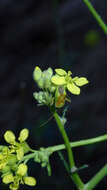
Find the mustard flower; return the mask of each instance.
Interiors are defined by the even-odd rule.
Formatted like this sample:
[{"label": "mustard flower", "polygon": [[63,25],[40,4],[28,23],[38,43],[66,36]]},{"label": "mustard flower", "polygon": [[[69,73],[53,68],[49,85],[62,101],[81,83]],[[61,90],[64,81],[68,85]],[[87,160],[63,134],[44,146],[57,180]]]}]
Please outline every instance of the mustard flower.
[{"label": "mustard flower", "polygon": [[55,69],[56,74],[53,76],[52,75],[51,81],[54,85],[59,86],[63,86],[68,89],[68,92],[69,90],[72,94],[79,95],[80,93],[80,88],[78,88],[88,83],[88,80],[84,77],[75,77],[73,78],[71,77],[72,73],[71,71],[66,72],[65,70],[61,69]]},{"label": "mustard flower", "polygon": [[21,130],[21,131],[18,138],[19,142],[16,142],[16,138],[13,132],[11,131],[6,131],[5,135],[4,133],[4,138],[7,143],[11,144],[9,151],[12,153],[16,152],[17,156],[17,159],[20,160],[23,158],[25,152],[25,148],[29,149],[29,145],[28,147],[26,142],[25,142],[29,135],[29,133],[28,129],[25,129]]},{"label": "mustard flower", "polygon": [[16,175],[13,175],[13,173],[8,173],[5,175],[4,175],[2,179],[3,183],[8,184],[10,184],[9,187],[11,190],[17,190],[19,189],[19,185],[21,184],[25,184],[31,186],[35,186],[36,184],[36,179],[34,177],[28,176],[27,177],[27,172],[28,168],[26,164],[23,163],[19,165],[16,172]]}]

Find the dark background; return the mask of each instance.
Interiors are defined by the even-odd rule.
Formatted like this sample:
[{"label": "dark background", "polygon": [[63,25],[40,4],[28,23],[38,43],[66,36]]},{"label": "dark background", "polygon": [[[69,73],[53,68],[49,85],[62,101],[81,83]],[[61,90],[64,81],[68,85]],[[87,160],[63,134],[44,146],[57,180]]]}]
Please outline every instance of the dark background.
[{"label": "dark background", "polygon": [[[4,142],[3,135],[6,130],[13,130],[17,135],[21,129],[26,127],[30,130],[29,143],[31,147],[37,149],[41,147],[45,147],[64,143],[53,119],[47,125],[40,127],[51,115],[47,107],[37,107],[37,104],[33,97],[33,92],[37,90],[37,87],[32,77],[33,70],[36,65],[40,66],[42,70],[52,67],[52,68],[61,67],[67,70],[71,70],[74,76],[83,76],[87,77],[90,83],[82,88],[80,96],[71,95],[71,104],[70,104],[66,115],[68,120],[65,127],[70,139],[75,140],[90,138],[107,133],[107,81],[107,39],[103,32],[98,25],[86,7],[81,0],[64,0],[60,1],[56,0],[41,0],[37,1],[31,0],[0,0],[0,141],[2,145]],[[48,177],[45,169],[43,169],[37,164],[32,161],[29,164],[29,173],[37,178],[37,186],[33,188],[25,186],[20,187],[20,189],[39,189],[49,188],[58,190],[75,189],[71,182],[61,161],[56,153],[50,159],[52,166],[52,177]],[[102,142],[104,143],[74,149],[74,153],[78,167],[84,164],[88,164],[89,167],[80,172],[81,175],[85,182],[91,178],[107,161],[107,142]],[[91,1],[107,24],[107,1],[95,0]],[[107,177],[105,177],[101,183],[95,188],[98,190],[107,188]],[[1,185],[0,189],[8,189],[6,185]]]}]

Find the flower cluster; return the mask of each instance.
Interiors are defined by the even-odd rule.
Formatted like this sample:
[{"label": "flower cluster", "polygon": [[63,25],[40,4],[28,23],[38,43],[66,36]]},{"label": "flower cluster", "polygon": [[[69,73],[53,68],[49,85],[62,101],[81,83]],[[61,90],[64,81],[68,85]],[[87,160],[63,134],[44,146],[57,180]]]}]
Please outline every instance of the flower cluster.
[{"label": "flower cluster", "polygon": [[4,133],[4,138],[7,143],[9,143],[9,146],[0,146],[0,171],[2,179],[2,182],[6,184],[10,184],[9,187],[11,190],[15,190],[19,189],[19,185],[22,184],[24,184],[32,186],[36,185],[36,181],[35,178],[31,177],[28,176],[28,168],[26,164],[22,162],[24,155],[30,151],[30,148],[26,142],[27,137],[28,139],[29,131],[26,129],[24,129],[20,132],[18,140],[19,142],[16,141],[16,138],[13,132],[11,131],[6,131],[5,135]]},{"label": "flower cluster", "polygon": [[80,94],[80,89],[79,87],[84,85],[88,83],[88,80],[84,77],[75,77],[73,78],[71,77],[72,73],[71,71],[68,71],[68,74],[65,70],[61,69],[55,69],[56,74],[51,78],[52,83],[55,85],[60,86],[64,86],[69,91],[73,94],[78,95]]},{"label": "flower cluster", "polygon": [[44,90],[48,90],[50,92],[54,92],[55,91],[55,87],[56,86],[52,85],[51,81],[51,77],[53,76],[53,70],[51,68],[47,68],[49,69],[43,71],[42,73],[41,69],[37,66],[36,65],[33,75],[34,80],[37,82],[39,88],[43,90],[44,88]]},{"label": "flower cluster", "polygon": [[60,108],[64,106],[66,100],[69,101],[70,101],[67,97],[67,90],[71,93],[75,95],[79,95],[80,93],[80,87],[88,83],[88,80],[84,77],[76,77],[72,78],[72,72],[70,71],[66,72],[65,70],[58,68],[60,69],[55,69],[56,74],[54,76],[53,72],[54,71],[50,68],[42,72],[40,68],[38,66],[34,68],[33,77],[37,84],[40,89],[42,89],[42,91],[34,93],[34,98],[38,101],[39,105],[44,105],[53,106],[53,104],[56,108]]}]

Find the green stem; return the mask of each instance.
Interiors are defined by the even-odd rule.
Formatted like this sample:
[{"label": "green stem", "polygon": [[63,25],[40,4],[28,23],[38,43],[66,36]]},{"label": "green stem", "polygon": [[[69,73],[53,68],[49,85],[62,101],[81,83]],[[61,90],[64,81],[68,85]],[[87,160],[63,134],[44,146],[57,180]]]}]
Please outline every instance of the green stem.
[{"label": "green stem", "polygon": [[[67,162],[64,158],[63,153],[62,155],[61,151],[58,151],[58,154],[60,158],[63,162],[64,165],[67,172],[70,173],[69,167]],[[70,175],[70,177],[71,177],[71,176]]]},{"label": "green stem", "polygon": [[92,5],[90,1],[89,3],[89,0],[83,0],[83,1],[86,5],[93,16],[96,20],[99,25],[102,29],[107,36],[107,26],[106,25],[100,16]]},{"label": "green stem", "polygon": [[[101,136],[89,139],[77,141],[76,142],[72,142],[71,141],[70,146],[73,148],[81,146],[85,146],[88,145],[93,144],[107,140],[107,135],[102,135],[104,136]],[[58,145],[46,148],[49,149],[53,152],[59,151],[65,149],[65,145],[63,143],[62,145]]]},{"label": "green stem", "polygon": [[[84,185],[81,180],[78,174],[77,173],[71,174],[71,176],[74,182],[79,190],[92,190],[102,179],[106,174],[107,176],[107,164],[90,180],[90,181]],[[87,145],[100,142],[106,140],[107,140],[107,135],[103,135],[98,137],[85,140],[83,140],[75,142],[69,143],[70,147],[72,147],[72,148],[75,147]],[[50,155],[56,151],[62,150],[66,148],[67,147],[63,144],[61,145],[54,146],[46,148],[45,147],[45,151],[50,153]],[[36,155],[38,152],[37,150],[33,150],[34,153],[31,153],[23,157],[23,158],[19,163],[23,162],[26,163],[31,159],[33,159]],[[72,167],[75,167],[75,162],[73,166],[72,164]],[[71,148],[70,149],[73,156],[72,150]],[[71,163],[70,161],[70,165],[71,167]],[[69,140],[68,138],[67,143]],[[59,124],[59,119],[58,122]],[[65,136],[67,136],[66,134]]]},{"label": "green stem", "polygon": [[[70,144],[71,148],[75,148],[80,146],[84,146],[88,145],[93,144],[107,140],[107,135],[102,135],[104,136],[101,136],[89,139],[77,141],[75,142],[71,142]],[[64,144],[60,144],[62,145],[51,146],[44,149],[49,152],[50,152],[50,155],[55,152],[57,151],[64,150],[66,148]],[[21,160],[21,162],[24,161],[24,160],[28,160],[34,158],[38,151],[36,150],[31,150],[35,153],[31,153],[23,157],[23,160]]]},{"label": "green stem", "polygon": [[107,174],[107,164],[105,164],[105,165],[93,178],[85,185],[84,190],[91,190],[104,178]]},{"label": "green stem", "polygon": [[[68,158],[71,171],[73,167],[74,169],[75,165],[75,164],[72,150],[70,144],[68,137],[66,133],[63,125],[62,124],[58,114],[56,113],[58,112],[53,112],[53,115],[55,119],[58,126],[60,132],[64,140],[65,146],[68,154]],[[84,187],[84,185],[79,176],[78,173],[74,172],[76,173],[72,173],[72,179],[75,184],[76,185],[78,189],[83,189]]]},{"label": "green stem", "polygon": [[19,164],[24,161],[25,163],[27,159],[27,163],[30,159],[33,159],[37,153],[39,151],[34,150],[36,151],[33,153],[28,154],[23,157],[19,162]]},{"label": "green stem", "polygon": [[55,111],[53,115],[55,119],[59,129],[64,140],[66,149],[67,149],[69,162],[70,166],[71,169],[74,165],[75,167],[75,164],[72,151],[71,148],[68,137],[65,131],[64,126],[63,126],[57,113]]}]

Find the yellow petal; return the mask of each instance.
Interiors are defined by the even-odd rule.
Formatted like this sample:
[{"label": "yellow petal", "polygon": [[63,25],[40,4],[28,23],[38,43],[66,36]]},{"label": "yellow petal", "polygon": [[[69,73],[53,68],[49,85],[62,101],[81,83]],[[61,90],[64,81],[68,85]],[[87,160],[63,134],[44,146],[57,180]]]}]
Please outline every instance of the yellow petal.
[{"label": "yellow petal", "polygon": [[56,75],[51,78],[51,82],[56,85],[62,85],[66,84],[65,77],[61,77],[57,75]]},{"label": "yellow petal", "polygon": [[37,66],[36,66],[33,73],[33,77],[35,81],[38,81],[41,77],[42,73],[41,69]]},{"label": "yellow petal", "polygon": [[55,71],[58,75],[63,76],[67,75],[67,72],[65,70],[61,69],[55,69]]},{"label": "yellow petal", "polygon": [[36,65],[35,70],[42,70],[37,66]]},{"label": "yellow petal", "polygon": [[29,133],[28,129],[22,129],[24,130],[20,130],[22,131],[20,132],[18,140],[21,142],[23,142],[28,138],[29,134]]},{"label": "yellow petal", "polygon": [[67,88],[72,94],[79,95],[80,93],[80,88],[78,87],[73,83],[69,83],[67,84]]},{"label": "yellow petal", "polygon": [[28,168],[26,164],[20,164],[18,167],[17,174],[21,176],[25,176],[27,172]]},{"label": "yellow petal", "polygon": [[5,141],[11,144],[14,144],[15,142],[15,136],[13,132],[11,131],[6,131],[6,134],[5,132],[4,137]]},{"label": "yellow petal", "polygon": [[74,81],[76,85],[81,86],[82,86],[88,83],[88,81],[85,77],[81,77],[79,78],[78,78]]},{"label": "yellow petal", "polygon": [[12,174],[7,174],[9,175],[5,175],[2,180],[4,182],[2,183],[8,184],[14,181],[14,178]]},{"label": "yellow petal", "polygon": [[24,182],[26,185],[35,186],[36,184],[36,179],[33,177],[24,177]]}]

